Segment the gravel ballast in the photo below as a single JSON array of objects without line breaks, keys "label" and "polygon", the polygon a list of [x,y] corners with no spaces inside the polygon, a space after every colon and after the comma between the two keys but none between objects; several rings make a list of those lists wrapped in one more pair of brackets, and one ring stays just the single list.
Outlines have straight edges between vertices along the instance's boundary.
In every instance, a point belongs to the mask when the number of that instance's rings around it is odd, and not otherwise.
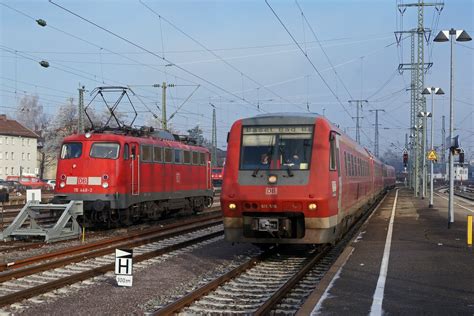
[{"label": "gravel ballast", "polygon": [[29,315],[95,315],[142,314],[157,307],[165,304],[187,293],[204,282],[203,280],[219,276],[233,267],[259,252],[257,248],[248,244],[233,245],[218,237],[216,241],[164,256],[154,262],[149,262],[147,266],[140,268],[138,263],[134,274],[133,287],[129,288],[118,287],[113,274],[86,281],[81,286],[75,285],[56,291],[57,295],[44,295],[29,301],[25,301],[20,304],[20,308],[14,307],[3,310],[11,313]]}]

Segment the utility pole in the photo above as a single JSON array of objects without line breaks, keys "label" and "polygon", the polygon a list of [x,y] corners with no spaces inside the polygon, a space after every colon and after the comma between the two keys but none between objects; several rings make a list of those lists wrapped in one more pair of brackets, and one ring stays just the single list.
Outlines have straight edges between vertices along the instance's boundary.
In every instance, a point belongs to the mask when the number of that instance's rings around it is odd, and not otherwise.
[{"label": "utility pole", "polygon": [[369,112],[375,112],[376,117],[375,122],[375,140],[374,149],[374,153],[376,157],[379,157],[379,126],[380,124],[378,122],[378,112],[385,112],[385,110],[381,109],[376,109],[372,110],[369,110]]},{"label": "utility pole", "polygon": [[422,183],[426,183],[426,166],[423,162],[425,154],[422,150],[423,146],[423,142],[426,142],[426,130],[423,125],[423,118],[418,115],[421,112],[426,112],[426,99],[421,93],[424,88],[424,74],[432,65],[432,63],[425,63],[424,56],[424,45],[425,39],[428,43],[432,30],[424,28],[424,8],[433,5],[440,15],[445,3],[425,3],[424,0],[419,0],[414,3],[404,3],[398,4],[398,9],[402,17],[407,8],[413,7],[417,8],[417,27],[408,31],[396,31],[395,35],[398,45],[402,40],[402,35],[407,32],[411,37],[411,63],[399,63],[399,71],[401,74],[405,70],[411,70],[411,100],[410,123],[412,142],[410,157],[413,157],[414,162],[409,169],[411,173],[410,177],[413,187],[415,196],[419,195]]},{"label": "utility pole", "polygon": [[442,131],[441,129],[442,137],[441,135],[442,139],[441,158],[441,161],[443,165],[443,168],[445,168],[445,162],[446,144],[446,136],[445,121],[445,117],[443,114],[442,119]]},{"label": "utility pole", "polygon": [[78,134],[80,134],[84,133],[85,129],[84,122],[84,98],[85,86],[81,86],[79,83],[79,90],[78,88],[79,93],[78,112]]},{"label": "utility pole", "polygon": [[216,116],[216,111],[215,107],[212,103],[210,104],[213,108],[212,127],[212,138],[211,142],[212,144],[211,163],[212,166],[215,167],[217,166],[217,135]]},{"label": "utility pole", "polygon": [[176,85],[172,84],[166,84],[166,82],[164,82],[160,85],[161,84],[154,84],[153,87],[161,87],[162,89],[162,128],[163,130],[167,130],[167,122],[166,103],[166,89],[169,87],[173,87]]},{"label": "utility pole", "polygon": [[356,117],[352,117],[355,118],[356,118],[356,140],[360,145],[360,118],[364,118],[360,116],[360,111],[364,102],[366,103],[369,101],[365,100],[350,100],[347,102],[352,103],[356,103],[356,107],[357,109],[356,114],[357,112]]}]

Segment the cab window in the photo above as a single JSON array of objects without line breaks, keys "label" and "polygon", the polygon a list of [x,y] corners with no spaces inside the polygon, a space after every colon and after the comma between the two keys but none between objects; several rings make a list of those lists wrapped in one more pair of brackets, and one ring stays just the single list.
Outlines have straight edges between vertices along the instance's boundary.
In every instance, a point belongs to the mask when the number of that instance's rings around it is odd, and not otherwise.
[{"label": "cab window", "polygon": [[72,143],[64,143],[61,150],[61,159],[67,159],[78,158],[81,156],[82,152],[82,143],[76,142]]},{"label": "cab window", "polygon": [[90,157],[94,158],[109,159],[117,159],[119,154],[120,145],[116,143],[93,143],[90,152]]}]

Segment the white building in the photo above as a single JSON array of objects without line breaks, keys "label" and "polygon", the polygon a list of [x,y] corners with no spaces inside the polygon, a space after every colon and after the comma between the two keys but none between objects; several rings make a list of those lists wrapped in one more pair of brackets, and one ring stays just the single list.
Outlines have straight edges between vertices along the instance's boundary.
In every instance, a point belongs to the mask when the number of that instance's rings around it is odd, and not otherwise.
[{"label": "white building", "polygon": [[38,135],[14,120],[7,119],[6,115],[0,113],[0,179],[6,179],[7,176],[12,175],[17,176],[22,175],[38,175],[37,160],[37,143]]},{"label": "white building", "polygon": [[468,167],[462,167],[458,165],[455,165],[453,171],[454,169],[454,180],[457,181],[467,181],[468,179]]}]

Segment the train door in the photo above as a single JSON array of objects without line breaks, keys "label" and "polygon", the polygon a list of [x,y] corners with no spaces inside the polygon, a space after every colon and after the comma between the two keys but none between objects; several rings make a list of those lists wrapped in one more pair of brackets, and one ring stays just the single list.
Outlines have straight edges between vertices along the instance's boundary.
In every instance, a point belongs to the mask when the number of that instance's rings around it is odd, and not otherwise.
[{"label": "train door", "polygon": [[132,195],[138,195],[140,190],[140,184],[139,186],[140,180],[140,157],[139,153],[140,151],[139,144],[135,143],[131,143],[131,191]]},{"label": "train door", "polygon": [[331,185],[332,197],[330,204],[332,209],[335,209],[335,213],[339,215],[342,210],[342,178],[340,165],[339,148],[339,139],[340,135],[335,131],[331,131],[330,136],[330,171],[329,176]]}]

